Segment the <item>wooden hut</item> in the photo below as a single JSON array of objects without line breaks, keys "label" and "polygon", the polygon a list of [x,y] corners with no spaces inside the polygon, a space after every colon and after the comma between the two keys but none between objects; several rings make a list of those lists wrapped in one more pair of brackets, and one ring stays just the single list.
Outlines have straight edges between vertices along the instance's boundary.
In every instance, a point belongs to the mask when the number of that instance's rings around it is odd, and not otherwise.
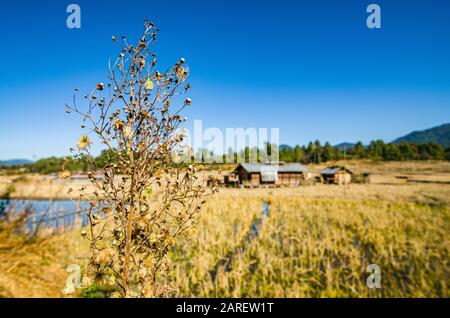
[{"label": "wooden hut", "polygon": [[[232,180],[239,185],[250,186],[271,185],[298,186],[305,178],[306,168],[302,165],[297,163],[291,164],[249,164],[243,163],[238,165],[238,167],[231,173],[236,177]],[[227,180],[231,180],[231,178]]]},{"label": "wooden hut", "polygon": [[324,183],[333,184],[349,184],[352,180],[352,178],[353,172],[343,166],[332,166],[325,169],[324,169],[320,172],[321,176],[322,179]]},{"label": "wooden hut", "polygon": [[237,175],[233,173],[231,173],[226,175],[225,174],[223,181],[224,181],[223,183],[228,186],[237,186],[239,184],[239,180]]}]

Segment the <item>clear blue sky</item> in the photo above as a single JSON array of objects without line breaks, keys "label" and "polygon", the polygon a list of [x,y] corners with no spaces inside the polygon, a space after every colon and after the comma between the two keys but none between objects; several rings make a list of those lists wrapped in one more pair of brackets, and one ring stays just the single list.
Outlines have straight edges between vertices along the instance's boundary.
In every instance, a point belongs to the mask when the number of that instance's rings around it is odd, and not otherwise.
[{"label": "clear blue sky", "polygon": [[[110,39],[111,35],[137,35],[141,32],[143,19],[153,20],[161,30],[156,47],[160,65],[170,65],[182,56],[186,58],[191,70],[192,90],[190,96],[193,102],[189,119],[202,119],[205,127],[280,127],[280,143],[302,144],[315,139],[335,143],[360,140],[366,143],[373,139],[391,140],[412,130],[429,128],[450,121],[450,0],[382,0],[236,1],[152,1],[126,1],[72,0],[68,1],[20,1],[2,2],[0,9],[0,159],[21,158],[36,158],[66,155],[80,134],[79,118],[65,113],[64,103],[69,101],[74,86],[86,90],[105,78],[108,59],[117,56],[117,47]],[[382,12],[382,29],[375,30],[366,28],[366,6],[371,3],[380,4]],[[66,5],[77,2],[81,7],[81,30],[66,28]]]}]

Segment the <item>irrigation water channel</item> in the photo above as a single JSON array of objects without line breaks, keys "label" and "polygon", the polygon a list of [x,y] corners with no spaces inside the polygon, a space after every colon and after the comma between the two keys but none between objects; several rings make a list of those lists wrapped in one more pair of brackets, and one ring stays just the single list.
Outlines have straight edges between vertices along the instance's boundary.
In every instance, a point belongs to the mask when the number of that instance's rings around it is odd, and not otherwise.
[{"label": "irrigation water channel", "polygon": [[233,268],[233,262],[236,257],[240,254],[244,253],[248,248],[253,240],[259,237],[260,233],[264,220],[268,218],[270,214],[270,202],[263,202],[262,209],[258,218],[252,222],[249,232],[245,235],[243,239],[237,247],[227,253],[213,268],[210,272],[210,275],[213,281],[215,281],[220,268],[223,268],[225,272],[230,272]]},{"label": "irrigation water channel", "polygon": [[79,204],[71,200],[40,200],[18,199],[0,199],[0,206],[5,210],[9,209],[11,211],[8,217],[12,218],[26,212],[29,214],[26,220],[26,228],[29,233],[35,232],[37,227],[41,228],[60,229],[69,228],[77,225],[84,226],[88,224],[88,216],[83,212],[88,206],[88,202],[81,201]]}]

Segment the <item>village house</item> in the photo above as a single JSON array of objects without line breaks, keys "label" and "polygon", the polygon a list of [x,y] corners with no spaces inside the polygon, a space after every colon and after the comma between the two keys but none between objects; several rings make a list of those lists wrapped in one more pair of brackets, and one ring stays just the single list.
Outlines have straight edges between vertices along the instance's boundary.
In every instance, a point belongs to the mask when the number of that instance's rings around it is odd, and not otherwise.
[{"label": "village house", "polygon": [[345,184],[349,184],[352,180],[353,172],[343,166],[332,166],[325,169],[324,169],[320,172],[322,180],[324,183],[333,184],[338,184],[340,185]]},{"label": "village house", "polygon": [[306,168],[302,165],[298,163],[294,163],[286,164],[282,163],[278,164],[253,164],[241,163],[231,174],[225,177],[224,181],[226,185],[260,186],[260,185],[293,186],[299,186],[306,178]]}]

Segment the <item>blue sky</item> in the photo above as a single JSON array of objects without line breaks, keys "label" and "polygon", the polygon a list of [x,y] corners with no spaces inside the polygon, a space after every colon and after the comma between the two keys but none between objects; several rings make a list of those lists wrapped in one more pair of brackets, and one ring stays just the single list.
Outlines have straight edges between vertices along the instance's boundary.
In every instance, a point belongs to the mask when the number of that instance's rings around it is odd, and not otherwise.
[{"label": "blue sky", "polygon": [[[110,40],[112,35],[125,34],[131,38],[140,34],[144,18],[154,21],[161,30],[155,48],[161,66],[170,66],[183,55],[190,66],[192,90],[190,94],[193,104],[188,115],[189,120],[202,119],[204,127],[280,128],[280,143],[303,144],[315,139],[336,143],[361,140],[365,143],[373,139],[391,140],[413,130],[424,129],[450,121],[450,2],[445,0],[382,0],[238,1],[106,1],[92,0],[86,1],[72,0],[68,1],[29,1],[2,3],[0,13],[0,32],[2,39],[0,54],[0,160],[14,158],[36,158],[65,155],[80,135],[79,118],[65,113],[64,103],[70,101],[72,90],[76,86],[86,91],[100,81],[105,81],[108,59],[117,56],[117,46]],[[382,29],[366,28],[366,6],[374,2],[381,6]],[[67,29],[66,24],[66,6],[75,2],[81,6],[81,29]]]}]

